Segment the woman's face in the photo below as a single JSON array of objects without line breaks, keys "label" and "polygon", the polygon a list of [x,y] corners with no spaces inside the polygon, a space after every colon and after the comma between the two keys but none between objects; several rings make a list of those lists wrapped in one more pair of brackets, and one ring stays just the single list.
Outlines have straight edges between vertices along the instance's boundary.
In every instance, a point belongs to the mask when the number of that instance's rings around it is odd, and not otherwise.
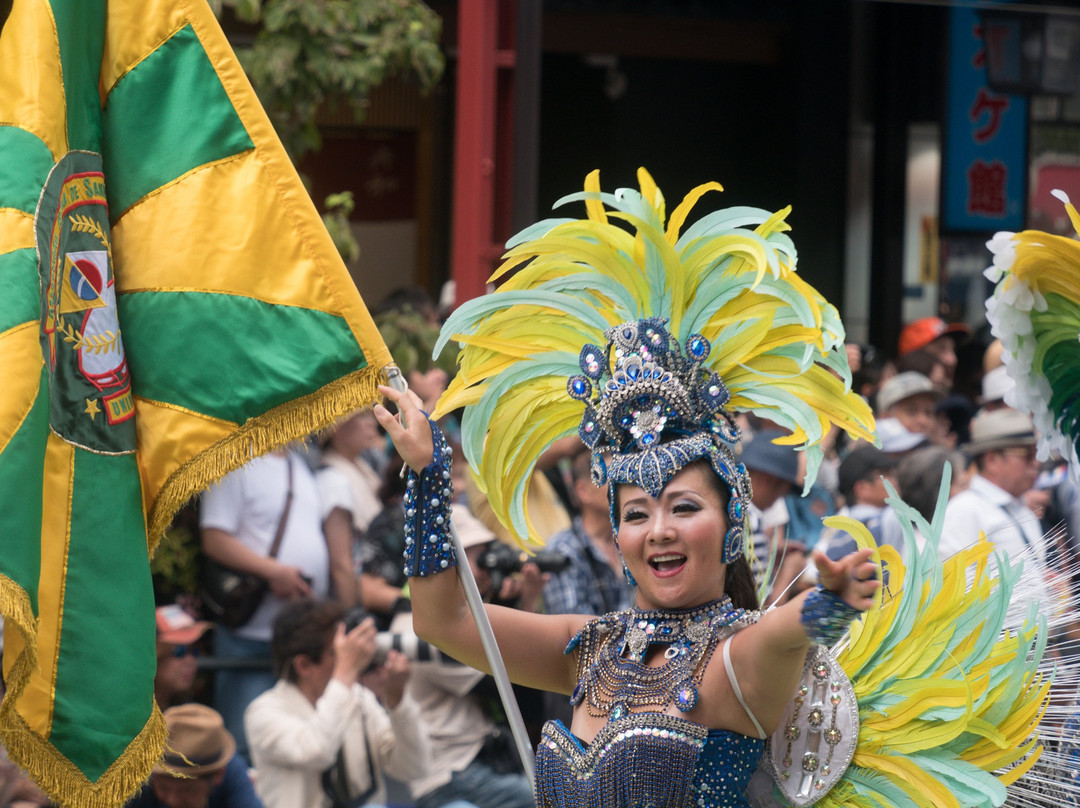
[{"label": "woman's face", "polygon": [[677,472],[656,499],[635,485],[620,485],[617,493],[618,543],[627,567],[638,585],[637,598],[639,609],[689,608],[718,598],[723,594],[726,565],[721,562],[723,542],[728,526],[724,504],[712,481],[707,477],[713,472],[698,463]]}]

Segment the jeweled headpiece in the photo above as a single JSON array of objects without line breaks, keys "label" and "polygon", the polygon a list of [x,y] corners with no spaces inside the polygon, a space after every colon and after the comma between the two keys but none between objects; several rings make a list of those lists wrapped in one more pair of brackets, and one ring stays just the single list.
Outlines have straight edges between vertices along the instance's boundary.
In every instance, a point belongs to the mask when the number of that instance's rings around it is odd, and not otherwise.
[{"label": "jeweled headpiece", "polygon": [[[587,404],[577,433],[592,452],[592,478],[596,485],[632,483],[657,497],[671,477],[693,460],[706,459],[732,492],[728,503],[728,528],[721,559],[728,564],[743,550],[745,505],[752,495],[746,470],[732,454],[739,438],[738,426],[724,407],[731,397],[720,375],[703,367],[712,347],[701,334],[692,334],[682,346],[668,332],[665,318],[649,318],[619,325],[605,332],[606,347],[588,344],[581,349],[579,362],[583,375],[571,376],[566,387],[570,396]],[[614,506],[614,486],[609,488],[609,499]]]},{"label": "jeweled headpiece", "polygon": [[527,506],[528,484],[538,457],[557,440],[577,433],[598,453],[611,453],[596,479],[634,482],[657,492],[678,468],[705,457],[729,486],[739,509],[749,501],[749,488],[733,453],[739,437],[730,413],[749,410],[791,431],[790,442],[807,451],[807,485],[813,482],[822,456],[819,442],[834,422],[854,437],[873,441],[873,419],[867,402],[851,391],[842,326],[835,309],[795,274],[796,250],[785,233],[788,208],[775,213],[744,207],[715,210],[682,229],[699,198],[722,187],[712,182],[693,189],[668,217],[663,195],[645,169],[638,170],[640,188],[601,193],[598,171],[586,177],[585,190],[558,202],[584,201],[588,218],[542,220],[511,240],[503,263],[490,280],[503,282],[495,293],[463,303],[445,323],[436,353],[452,339],[461,345],[459,371],[436,408],[435,417],[463,406],[461,446],[494,512],[521,542],[545,540],[531,528]]}]

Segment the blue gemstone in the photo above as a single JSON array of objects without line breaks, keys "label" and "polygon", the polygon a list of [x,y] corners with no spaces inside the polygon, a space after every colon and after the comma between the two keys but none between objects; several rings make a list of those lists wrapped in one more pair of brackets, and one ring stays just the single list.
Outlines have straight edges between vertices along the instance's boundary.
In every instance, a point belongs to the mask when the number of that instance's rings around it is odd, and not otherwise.
[{"label": "blue gemstone", "polygon": [[675,700],[676,704],[682,712],[687,712],[695,706],[698,698],[698,694],[696,689],[690,682],[686,682],[679,690],[676,695]]},{"label": "blue gemstone", "polygon": [[579,395],[583,395],[587,392],[587,388],[584,380],[579,378],[575,378],[572,383],[573,389],[574,392]]}]

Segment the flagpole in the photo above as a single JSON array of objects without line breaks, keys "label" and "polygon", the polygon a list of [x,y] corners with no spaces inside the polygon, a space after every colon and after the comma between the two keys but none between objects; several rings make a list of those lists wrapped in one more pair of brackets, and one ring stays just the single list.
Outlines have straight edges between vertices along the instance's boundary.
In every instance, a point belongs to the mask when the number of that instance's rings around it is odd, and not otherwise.
[{"label": "flagpole", "polygon": [[[460,563],[456,567],[468,605],[472,614],[513,735],[519,756],[530,784],[534,784],[534,757],[531,743],[489,620],[460,536],[451,520],[449,527],[451,539]],[[407,391],[407,384],[398,367],[391,365],[384,370],[390,387],[402,392]]]}]

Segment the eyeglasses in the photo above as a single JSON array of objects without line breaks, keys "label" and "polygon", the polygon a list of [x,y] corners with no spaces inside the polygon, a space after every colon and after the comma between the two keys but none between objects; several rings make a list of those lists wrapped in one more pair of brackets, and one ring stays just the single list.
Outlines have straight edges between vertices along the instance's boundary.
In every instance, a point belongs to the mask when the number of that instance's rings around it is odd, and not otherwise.
[{"label": "eyeglasses", "polygon": [[1000,450],[1004,456],[1010,456],[1020,458],[1028,462],[1035,460],[1037,451],[1035,447],[1011,447]]}]

